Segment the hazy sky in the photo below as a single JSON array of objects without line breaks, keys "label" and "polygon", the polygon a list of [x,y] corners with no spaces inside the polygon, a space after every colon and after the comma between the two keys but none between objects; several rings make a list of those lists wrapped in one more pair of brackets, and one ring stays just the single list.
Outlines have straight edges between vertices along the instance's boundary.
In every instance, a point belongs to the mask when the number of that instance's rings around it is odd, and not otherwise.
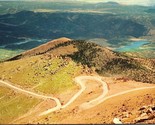
[{"label": "hazy sky", "polygon": [[144,5],[153,5],[151,4],[155,5],[155,0],[75,0],[77,1],[81,1],[94,2],[94,3],[97,2],[106,2],[110,1],[117,2],[124,4],[131,4]]},{"label": "hazy sky", "polygon": [[[93,3],[102,2],[109,2],[109,1],[121,3],[121,4],[132,5],[136,4],[137,5],[146,5],[144,6],[152,5],[150,6],[155,5],[155,0],[34,0],[33,1],[52,1],[55,2],[59,1],[63,2],[68,1],[74,1],[89,2]],[[14,1],[12,0],[0,0],[1,1]],[[17,1],[23,1],[21,0],[14,0]],[[32,0],[27,0],[31,2]]]}]

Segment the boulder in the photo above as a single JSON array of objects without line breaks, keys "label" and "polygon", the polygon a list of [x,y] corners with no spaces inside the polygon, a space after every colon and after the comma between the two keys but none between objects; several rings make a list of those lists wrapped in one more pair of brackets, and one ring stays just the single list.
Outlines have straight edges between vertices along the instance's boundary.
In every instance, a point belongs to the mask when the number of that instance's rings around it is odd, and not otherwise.
[{"label": "boulder", "polygon": [[118,118],[114,118],[113,121],[114,124],[122,124],[121,120]]}]

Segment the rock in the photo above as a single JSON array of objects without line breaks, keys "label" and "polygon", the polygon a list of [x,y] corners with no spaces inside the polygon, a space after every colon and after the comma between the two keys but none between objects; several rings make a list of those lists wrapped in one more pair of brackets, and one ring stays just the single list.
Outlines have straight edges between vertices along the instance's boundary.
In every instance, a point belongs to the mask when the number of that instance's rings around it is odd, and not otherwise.
[{"label": "rock", "polygon": [[153,113],[153,112],[152,108],[149,108],[146,112],[147,114],[152,113]]},{"label": "rock", "polygon": [[144,113],[139,116],[142,118],[148,117],[147,113]]},{"label": "rock", "polygon": [[139,110],[143,110],[146,109],[146,106],[144,106],[139,109]]},{"label": "rock", "polygon": [[92,94],[94,92],[92,91],[87,94]]},{"label": "rock", "polygon": [[121,118],[128,118],[129,117],[129,113],[127,112],[123,112],[123,117]]},{"label": "rock", "polygon": [[155,105],[151,107],[154,112],[155,110]]},{"label": "rock", "polygon": [[121,120],[118,118],[114,118],[113,121],[114,124],[122,124]]},{"label": "rock", "polygon": [[150,106],[144,106],[139,109],[139,111],[144,112],[142,113],[147,113],[147,114],[155,112],[153,110],[155,109],[154,106],[148,105]]},{"label": "rock", "polygon": [[147,120],[151,120],[155,118],[155,105],[147,105],[149,106],[144,106],[140,108],[139,109],[139,117],[134,120],[136,122],[134,123],[144,122],[144,120],[146,124]]},{"label": "rock", "polygon": [[147,120],[151,120],[155,118],[155,115],[151,114],[151,115],[148,116],[148,115],[144,117],[140,117],[135,120],[137,124],[138,121],[139,122],[143,122]]},{"label": "rock", "polygon": [[150,117],[146,114],[148,113],[144,113],[142,114],[137,118],[135,120],[136,124],[138,122],[142,122],[148,119]]},{"label": "rock", "polygon": [[49,118],[47,117],[44,119],[47,121],[49,121]]}]

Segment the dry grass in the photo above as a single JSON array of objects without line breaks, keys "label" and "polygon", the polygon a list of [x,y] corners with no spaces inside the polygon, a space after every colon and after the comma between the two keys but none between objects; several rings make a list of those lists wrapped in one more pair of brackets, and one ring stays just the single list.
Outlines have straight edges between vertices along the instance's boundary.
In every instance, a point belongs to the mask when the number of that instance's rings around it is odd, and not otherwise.
[{"label": "dry grass", "polygon": [[11,90],[4,87],[0,87],[0,124],[7,124],[13,120],[24,114],[30,110],[32,108],[38,104],[41,100],[28,96],[18,93],[15,92]]},{"label": "dry grass", "polygon": [[35,91],[41,92],[49,94],[54,94],[59,93],[68,89],[75,88],[76,86],[74,83],[73,79],[76,75],[80,74],[82,68],[81,66],[77,66],[77,64],[71,60],[67,59],[63,59],[60,57],[49,57],[49,55],[44,55],[40,56],[35,56],[18,60],[2,63],[0,65],[0,77],[1,79],[5,79],[13,83],[21,86],[22,87],[32,89]]}]

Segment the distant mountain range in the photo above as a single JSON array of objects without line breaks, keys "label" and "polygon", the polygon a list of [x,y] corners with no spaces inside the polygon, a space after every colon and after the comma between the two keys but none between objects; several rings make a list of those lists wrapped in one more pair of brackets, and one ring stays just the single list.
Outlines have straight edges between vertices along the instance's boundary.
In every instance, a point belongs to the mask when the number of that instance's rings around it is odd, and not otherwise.
[{"label": "distant mountain range", "polygon": [[[15,54],[22,51],[28,50],[56,38],[62,37],[66,37],[74,39],[83,39],[87,40],[92,39],[105,39],[110,46],[115,48],[123,46],[131,43],[130,38],[135,38],[144,37],[141,39],[148,39],[148,41],[154,41],[155,22],[155,18],[153,14],[153,7],[133,6],[125,6],[115,2],[111,2],[103,3],[105,2],[98,3],[76,2],[75,1],[69,2],[54,2],[46,1],[48,2],[33,1],[29,2],[25,1],[14,1],[10,2],[0,1],[0,40],[0,53],[4,53],[7,52],[5,56],[1,57],[2,59],[5,58],[5,59]],[[100,41],[101,46],[104,41]]]},{"label": "distant mountain range", "polygon": [[149,30],[145,25],[140,24],[137,22],[131,19],[124,19],[119,17],[119,16],[111,14],[94,14],[88,13],[90,14],[80,13],[37,13],[30,11],[22,11],[20,12],[15,14],[11,14],[1,15],[0,18],[0,24],[1,32],[0,30],[1,35],[0,38],[1,40],[0,45],[3,45],[8,44],[11,42],[17,42],[21,40],[20,38],[26,37],[27,38],[43,38],[47,39],[51,38],[53,39],[58,38],[64,36],[77,39],[81,38],[85,39],[90,38],[104,38],[108,39],[120,37],[127,37],[131,36],[134,37],[138,37],[143,36],[147,34]]},{"label": "distant mountain range", "polygon": [[119,6],[120,4],[116,2],[111,1],[109,2],[100,2],[95,5],[101,5],[114,6]]}]

